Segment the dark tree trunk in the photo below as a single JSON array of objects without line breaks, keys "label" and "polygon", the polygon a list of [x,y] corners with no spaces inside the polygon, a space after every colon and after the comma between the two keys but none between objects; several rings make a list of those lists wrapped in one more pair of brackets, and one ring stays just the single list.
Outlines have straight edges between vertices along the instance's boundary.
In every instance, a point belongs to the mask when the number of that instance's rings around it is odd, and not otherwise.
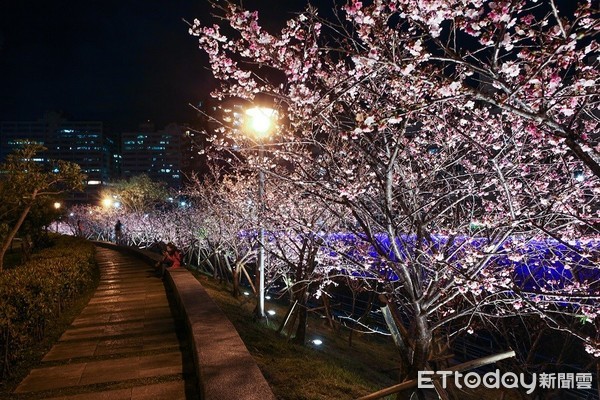
[{"label": "dark tree trunk", "polygon": [[239,288],[240,280],[240,270],[241,266],[237,263],[235,263],[232,269],[233,283],[233,285],[232,294],[234,298],[238,298],[240,294],[240,286]]},{"label": "dark tree trunk", "polygon": [[299,345],[304,345],[306,341],[307,314],[308,316],[306,301],[306,291],[303,295],[303,300],[301,305],[297,308],[298,316],[298,325],[294,339],[294,343],[301,344]]},{"label": "dark tree trunk", "polygon": [[[0,272],[4,271],[3,270],[4,257],[13,240],[24,221],[30,210],[32,206],[30,202],[21,213],[17,221],[14,225],[9,231],[6,237],[4,242],[0,247]],[[35,198],[35,191],[32,197],[32,203]]]}]

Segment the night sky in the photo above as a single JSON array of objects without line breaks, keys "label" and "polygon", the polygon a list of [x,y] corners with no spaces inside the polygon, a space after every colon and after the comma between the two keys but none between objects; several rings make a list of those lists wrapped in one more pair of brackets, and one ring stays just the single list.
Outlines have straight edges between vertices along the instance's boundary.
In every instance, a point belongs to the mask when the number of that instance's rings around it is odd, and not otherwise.
[{"label": "night sky", "polygon": [[[188,27],[181,19],[209,21],[210,6],[206,0],[88,0],[56,1],[3,0],[0,4],[0,121],[17,120],[38,120],[48,111],[60,111],[71,120],[102,120],[113,131],[133,130],[141,121],[152,120],[160,128],[167,123],[193,121],[195,114],[188,103],[196,104],[207,97],[214,84],[207,69],[207,58],[198,48],[196,38],[188,35]],[[275,27],[293,12],[303,10],[306,0],[254,0],[243,2],[248,9],[257,9],[262,20]]]}]

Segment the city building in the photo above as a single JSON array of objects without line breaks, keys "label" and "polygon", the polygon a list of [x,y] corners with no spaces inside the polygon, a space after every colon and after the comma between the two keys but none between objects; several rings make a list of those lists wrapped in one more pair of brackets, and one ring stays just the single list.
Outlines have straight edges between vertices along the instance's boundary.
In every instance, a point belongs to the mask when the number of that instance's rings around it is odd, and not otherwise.
[{"label": "city building", "polygon": [[163,129],[157,130],[152,122],[141,123],[137,131],[121,133],[118,139],[108,134],[102,121],[71,121],[56,113],[49,113],[37,121],[10,121],[0,122],[0,163],[24,140],[34,141],[48,148],[37,161],[42,162],[58,159],[77,163],[87,176],[86,187],[83,193],[73,193],[65,200],[76,203],[99,203],[102,189],[112,181],[120,179],[127,179],[142,174],[148,175],[151,180],[165,182],[168,187],[179,189],[185,183],[184,178],[203,168],[203,160],[199,153],[194,130],[187,124],[170,124]]},{"label": "city building", "polygon": [[56,113],[48,113],[41,119],[37,121],[12,121],[0,122],[0,162],[17,147],[22,140],[30,140],[41,144],[47,148],[38,161],[43,162],[50,160],[63,160],[73,162],[78,164],[87,177],[86,186],[83,192],[71,194],[66,200],[72,202],[92,202],[96,201],[101,188],[113,177],[118,175],[120,159],[118,152],[117,141],[105,134],[103,121],[70,121]]},{"label": "city building", "polygon": [[121,177],[127,179],[142,174],[148,175],[152,180],[165,182],[169,187],[180,188],[182,183],[182,147],[184,135],[187,130],[187,125],[170,124],[162,130],[156,130],[153,123],[147,122],[140,125],[137,131],[123,133],[121,139],[121,154],[122,158],[121,171]]}]

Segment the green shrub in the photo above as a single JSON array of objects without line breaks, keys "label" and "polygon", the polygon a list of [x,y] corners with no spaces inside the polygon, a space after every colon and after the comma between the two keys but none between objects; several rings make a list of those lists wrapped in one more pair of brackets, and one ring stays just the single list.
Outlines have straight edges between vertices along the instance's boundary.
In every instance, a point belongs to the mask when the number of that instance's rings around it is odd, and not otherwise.
[{"label": "green shrub", "polygon": [[56,240],[55,246],[37,254],[26,264],[0,273],[0,376],[4,377],[10,373],[11,366],[20,359],[27,346],[43,338],[47,322],[60,315],[62,310],[95,282],[97,267],[94,260],[94,245],[82,239],[71,237],[61,237]]}]

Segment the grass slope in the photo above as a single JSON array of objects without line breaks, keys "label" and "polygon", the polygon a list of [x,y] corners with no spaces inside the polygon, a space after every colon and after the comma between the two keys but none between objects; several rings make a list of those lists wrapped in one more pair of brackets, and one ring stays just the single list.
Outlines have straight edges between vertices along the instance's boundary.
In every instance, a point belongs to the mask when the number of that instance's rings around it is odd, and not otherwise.
[{"label": "grass slope", "polygon": [[276,317],[285,314],[285,307],[272,303],[267,303],[268,309],[275,309],[277,314],[265,323],[259,323],[254,320],[252,313],[254,303],[246,297],[234,299],[226,287],[203,275],[196,275],[213,299],[222,309],[234,325],[278,398],[285,400],[316,399],[353,399],[373,392],[396,383],[397,369],[397,352],[390,338],[354,335],[351,347],[348,340],[348,331],[343,329],[337,333],[324,324],[324,320],[310,318],[307,336],[320,338],[324,343],[320,346],[309,344],[305,347],[294,344],[284,336],[276,333],[281,319]]}]

